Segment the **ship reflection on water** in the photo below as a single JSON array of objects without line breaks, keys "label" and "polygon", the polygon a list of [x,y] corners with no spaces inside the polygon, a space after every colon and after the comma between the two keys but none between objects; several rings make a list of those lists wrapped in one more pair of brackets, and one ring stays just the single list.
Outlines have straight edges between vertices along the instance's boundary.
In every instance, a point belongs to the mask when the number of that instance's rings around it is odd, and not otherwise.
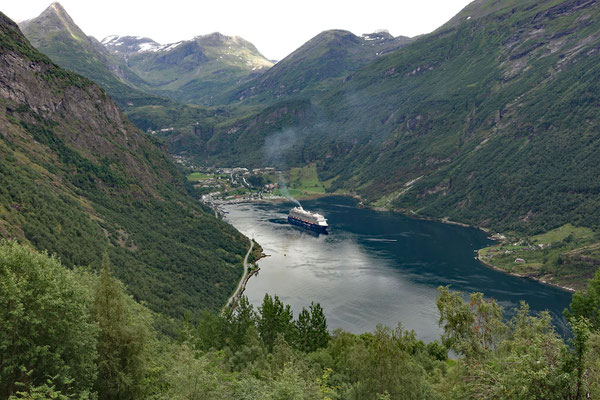
[{"label": "ship reflection on water", "polygon": [[315,238],[320,238],[318,237],[322,235],[326,235],[330,234],[327,231],[321,232],[311,230],[298,226],[292,226],[292,229],[306,235],[311,236]]}]

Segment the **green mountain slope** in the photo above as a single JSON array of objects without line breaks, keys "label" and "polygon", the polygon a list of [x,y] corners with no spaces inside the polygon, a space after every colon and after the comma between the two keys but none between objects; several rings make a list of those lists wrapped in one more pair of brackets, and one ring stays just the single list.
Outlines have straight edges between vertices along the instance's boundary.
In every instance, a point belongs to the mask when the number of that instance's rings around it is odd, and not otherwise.
[{"label": "green mountain slope", "polygon": [[[329,173],[342,176],[337,186],[349,188],[355,182],[363,185],[362,194],[373,200],[388,196],[388,205],[438,217],[444,217],[502,229],[546,230],[570,222],[600,227],[598,178],[600,171],[598,125],[598,58],[600,5],[594,1],[585,2],[568,0],[537,2],[478,2],[457,16],[451,24],[365,69],[323,101],[323,105],[335,116],[345,115],[351,123],[338,124],[348,141],[358,139],[357,145],[350,152],[351,168],[334,166]],[[471,14],[475,5],[482,16]]]},{"label": "green mountain slope", "polygon": [[112,56],[96,39],[89,37],[78,27],[60,4],[55,2],[37,17],[20,23],[20,28],[31,43],[40,51],[48,56],[61,67],[74,71],[100,84],[119,104],[123,109],[150,104],[168,104],[168,101],[135,89],[132,85],[142,86],[144,82],[122,63],[119,59]]},{"label": "green mountain slope", "polygon": [[192,40],[175,43],[162,46],[147,38],[130,37],[106,37],[102,42],[110,52],[122,59],[132,71],[147,82],[144,89],[169,97],[178,101],[205,104],[215,103],[222,93],[261,74],[272,66],[272,62],[263,57],[255,46],[242,38],[215,33],[196,37]]},{"label": "green mountain slope", "polygon": [[182,177],[163,149],[127,121],[104,91],[91,81],[57,66],[31,46],[12,21],[0,13],[0,236],[19,240],[58,255],[66,265],[99,265],[103,252],[107,251],[118,275],[136,298],[147,303],[154,310],[178,317],[187,309],[197,315],[202,308],[217,310],[233,290],[241,273],[241,261],[246,249],[246,240],[231,226],[214,218],[212,212],[200,206],[187,194]]},{"label": "green mountain slope", "polygon": [[[373,204],[505,230],[534,231],[548,230],[569,222],[597,228],[600,224],[600,161],[598,129],[599,101],[600,4],[596,1],[504,1],[476,1],[440,29],[366,66],[325,94],[312,98],[305,118],[281,124],[278,129],[293,128],[295,143],[291,149],[281,149],[282,157],[290,166],[317,162],[321,180],[335,179],[331,189],[357,193]],[[222,144],[209,160],[226,159],[242,147],[247,158],[264,163],[271,136],[248,138],[246,129],[234,130],[238,121],[217,131],[212,137],[198,146],[208,151],[214,142]],[[251,129],[259,135],[268,131],[274,121],[268,120],[262,125],[253,125]],[[259,115],[251,121],[260,121]]]},{"label": "green mountain slope", "polygon": [[310,95],[330,89],[334,84],[338,83],[353,72],[384,54],[394,51],[411,42],[411,39],[404,37],[395,38],[386,32],[367,34],[360,37],[343,30],[328,30],[319,34],[279,62],[263,75],[235,90],[230,96],[230,101],[241,100],[267,102],[272,103],[273,99],[298,95]]}]

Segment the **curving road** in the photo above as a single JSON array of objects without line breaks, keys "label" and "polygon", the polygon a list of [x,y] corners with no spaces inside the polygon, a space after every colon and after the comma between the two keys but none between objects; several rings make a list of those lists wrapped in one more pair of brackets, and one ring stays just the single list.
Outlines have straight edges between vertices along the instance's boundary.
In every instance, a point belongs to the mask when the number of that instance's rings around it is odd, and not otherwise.
[{"label": "curving road", "polygon": [[250,247],[244,259],[243,264],[244,269],[242,277],[239,282],[237,287],[232,295],[227,301],[223,309],[223,310],[227,309],[230,305],[238,296],[244,289],[247,278],[248,272],[248,259],[251,252],[253,248],[253,240],[249,238],[250,242]]}]

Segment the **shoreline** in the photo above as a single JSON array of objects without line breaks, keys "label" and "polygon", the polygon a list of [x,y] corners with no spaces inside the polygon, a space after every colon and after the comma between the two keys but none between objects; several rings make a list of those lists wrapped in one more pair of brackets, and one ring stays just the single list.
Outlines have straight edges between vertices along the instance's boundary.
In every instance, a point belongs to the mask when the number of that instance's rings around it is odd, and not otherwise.
[{"label": "shoreline", "polygon": [[[256,268],[252,270],[249,270],[248,259],[254,247],[255,239],[248,238],[250,242],[250,247],[245,257],[243,262],[244,268],[243,274],[239,281],[237,286],[233,293],[228,299],[221,311],[222,313],[230,307],[233,312],[236,308],[239,300],[243,294],[246,288],[246,286],[250,278],[259,272],[260,268],[257,263],[260,259],[266,257],[263,252],[258,259],[254,260],[250,265],[254,265]],[[259,247],[260,245],[256,242]]]},{"label": "shoreline", "polygon": [[[390,208],[372,206],[364,203],[364,199],[357,194],[345,193],[328,193],[324,194],[319,194],[304,196],[299,196],[297,200],[311,200],[324,197],[332,197],[336,196],[351,197],[359,201],[358,206],[381,212],[391,212],[401,214],[407,217],[427,221],[438,222],[446,224],[460,226],[466,228],[477,229],[489,235],[492,233],[489,229],[482,227],[450,220],[447,218],[438,218],[421,216],[409,210],[396,209]],[[480,256],[481,249],[476,249],[477,257],[475,257],[480,263],[487,267],[521,279],[528,279],[533,280],[545,285],[554,287],[570,293],[576,293],[576,289],[547,281],[537,277],[524,275],[507,271],[483,260]],[[263,199],[247,201],[249,202],[278,202],[291,201],[287,198]],[[499,239],[492,238],[492,240],[498,241]]]},{"label": "shoreline", "polygon": [[[455,225],[467,228],[476,229],[481,231],[491,236],[492,231],[486,228],[450,220],[447,218],[438,218],[421,216],[409,210],[392,209],[383,207],[375,207],[364,204],[362,198],[357,195],[347,195],[357,199],[360,201],[359,205],[376,211],[387,212],[394,212],[413,218],[421,220],[439,222],[446,224]],[[532,276],[524,275],[507,271],[490,263],[486,262],[481,258],[480,253],[482,249],[476,249],[477,255],[476,259],[482,264],[487,267],[521,279],[526,279],[533,280],[545,285],[557,288],[570,293],[576,293],[578,289],[554,283]],[[490,236],[491,239],[496,241],[500,240]]]},{"label": "shoreline", "polygon": [[534,277],[535,276],[524,275],[507,271],[506,270],[489,263],[483,260],[480,253],[482,249],[477,250],[477,255],[476,259],[481,263],[487,267],[504,273],[512,276],[527,279],[533,280],[545,285],[554,287],[568,292],[573,293],[577,292],[577,290],[573,288],[546,281],[540,278]]}]

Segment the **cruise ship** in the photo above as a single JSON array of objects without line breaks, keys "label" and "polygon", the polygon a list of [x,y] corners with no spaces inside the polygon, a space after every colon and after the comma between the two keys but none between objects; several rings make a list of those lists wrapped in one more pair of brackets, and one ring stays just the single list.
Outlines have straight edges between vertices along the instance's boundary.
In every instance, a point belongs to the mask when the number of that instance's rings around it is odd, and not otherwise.
[{"label": "cruise ship", "polygon": [[296,225],[321,233],[327,233],[328,224],[326,220],[323,215],[304,210],[301,206],[290,209],[288,217],[288,222],[291,224]]}]

